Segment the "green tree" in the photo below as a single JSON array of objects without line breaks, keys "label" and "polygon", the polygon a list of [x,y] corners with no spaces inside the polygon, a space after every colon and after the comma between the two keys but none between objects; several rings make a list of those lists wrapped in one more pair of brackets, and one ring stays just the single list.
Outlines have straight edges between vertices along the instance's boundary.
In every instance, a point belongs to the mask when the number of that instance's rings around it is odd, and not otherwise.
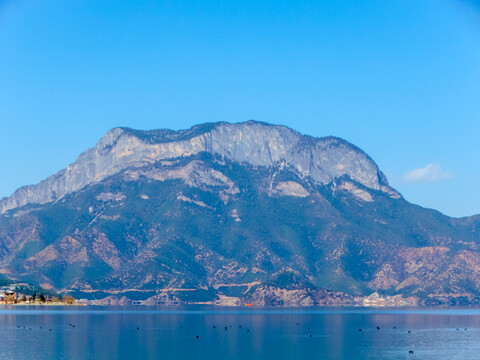
[{"label": "green tree", "polygon": [[26,302],[27,300],[26,296],[24,295],[26,294],[24,294],[21,299],[22,302]]},{"label": "green tree", "polygon": [[35,302],[37,296],[36,292],[35,292],[32,297],[32,302]]},{"label": "green tree", "polygon": [[45,303],[46,300],[44,295],[42,294],[41,293],[39,299],[41,303]]}]

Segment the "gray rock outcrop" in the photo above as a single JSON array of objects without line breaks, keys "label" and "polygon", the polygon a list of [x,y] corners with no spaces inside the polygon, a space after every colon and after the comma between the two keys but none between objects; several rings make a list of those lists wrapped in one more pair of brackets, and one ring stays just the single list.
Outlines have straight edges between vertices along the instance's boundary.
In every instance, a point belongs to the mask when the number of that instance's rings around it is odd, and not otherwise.
[{"label": "gray rock outcrop", "polygon": [[393,197],[399,197],[399,194],[389,187],[387,180],[370,157],[360,149],[341,139],[334,137],[316,138],[304,135],[284,126],[273,125],[252,121],[233,124],[223,122],[199,125],[187,130],[175,131],[165,130],[140,131],[127,128],[113,128],[92,148],[81,154],[76,161],[54,175],[35,185],[21,187],[9,197],[0,200],[0,214],[30,204],[43,204],[55,201],[90,184],[98,182],[125,169],[142,167],[164,160],[188,157],[203,152],[214,154],[230,161],[257,167],[287,166],[295,170],[301,178],[310,178],[314,183],[327,184],[345,175],[368,188],[382,191]]}]

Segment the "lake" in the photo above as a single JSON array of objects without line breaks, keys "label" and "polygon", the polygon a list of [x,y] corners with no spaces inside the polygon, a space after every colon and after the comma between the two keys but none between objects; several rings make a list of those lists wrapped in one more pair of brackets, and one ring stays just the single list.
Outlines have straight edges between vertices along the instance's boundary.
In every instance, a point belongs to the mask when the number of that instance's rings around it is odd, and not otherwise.
[{"label": "lake", "polygon": [[143,307],[128,308],[11,306],[0,308],[0,359],[200,359],[423,359],[478,359],[480,355],[480,310],[389,310],[320,308],[310,309],[251,309],[200,307],[158,309]]}]

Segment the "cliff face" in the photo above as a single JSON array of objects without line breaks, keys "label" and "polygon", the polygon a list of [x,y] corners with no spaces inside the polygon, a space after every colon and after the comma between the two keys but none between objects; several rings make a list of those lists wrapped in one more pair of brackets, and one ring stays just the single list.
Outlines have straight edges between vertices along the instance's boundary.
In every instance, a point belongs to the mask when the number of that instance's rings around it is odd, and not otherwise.
[{"label": "cliff face", "polygon": [[344,175],[367,187],[386,192],[393,196],[398,196],[388,185],[387,181],[376,165],[363,151],[340,139],[332,137],[317,139],[300,134],[286,127],[269,125],[256,122],[237,124],[219,123],[199,126],[186,131],[173,132],[165,130],[155,131],[139,131],[123,128],[112,129],[99,141],[95,147],[86,151],[71,165],[36,185],[21,187],[11,197],[0,200],[0,213],[29,204],[43,204],[57,200],[65,195],[79,190],[87,185],[99,182],[127,168],[136,168],[154,164],[160,161],[192,156],[204,152],[212,154],[233,162],[255,166],[268,167],[281,165],[294,168],[302,177],[310,177],[315,183],[326,184]]},{"label": "cliff face", "polygon": [[20,188],[12,196],[1,201],[0,228],[0,272],[6,277],[32,282],[51,289],[74,291],[76,296],[115,301],[119,299],[150,299],[147,303],[205,300],[235,302],[239,298],[261,303],[271,302],[289,304],[352,304],[356,296],[367,296],[375,292],[397,299],[396,295],[411,296],[431,301],[437,296],[473,299],[480,296],[480,271],[477,264],[480,258],[479,218],[451,219],[437,212],[410,204],[395,191],[370,157],[348,142],[334,137],[316,138],[300,134],[288,128],[255,122],[237,124],[219,123],[199,125],[184,131],[158,130],[144,131],[122,128],[111,129],[94,147],[81,154],[72,165],[36,185]]}]

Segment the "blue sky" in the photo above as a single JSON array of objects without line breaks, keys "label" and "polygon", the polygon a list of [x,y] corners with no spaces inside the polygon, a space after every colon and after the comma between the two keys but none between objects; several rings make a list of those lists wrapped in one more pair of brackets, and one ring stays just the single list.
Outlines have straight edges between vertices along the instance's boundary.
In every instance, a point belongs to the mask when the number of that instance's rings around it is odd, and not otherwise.
[{"label": "blue sky", "polygon": [[314,136],[334,135],[344,138],[365,150],[387,175],[391,184],[411,202],[437,209],[450,216],[462,216],[480,213],[480,141],[480,5],[479,1],[427,0],[355,1],[144,1],[0,0],[0,197],[9,195],[20,186],[35,183],[63,168],[114,126],[128,126],[142,129],[163,128],[178,129],[209,121],[237,122],[252,119],[285,125]]}]

